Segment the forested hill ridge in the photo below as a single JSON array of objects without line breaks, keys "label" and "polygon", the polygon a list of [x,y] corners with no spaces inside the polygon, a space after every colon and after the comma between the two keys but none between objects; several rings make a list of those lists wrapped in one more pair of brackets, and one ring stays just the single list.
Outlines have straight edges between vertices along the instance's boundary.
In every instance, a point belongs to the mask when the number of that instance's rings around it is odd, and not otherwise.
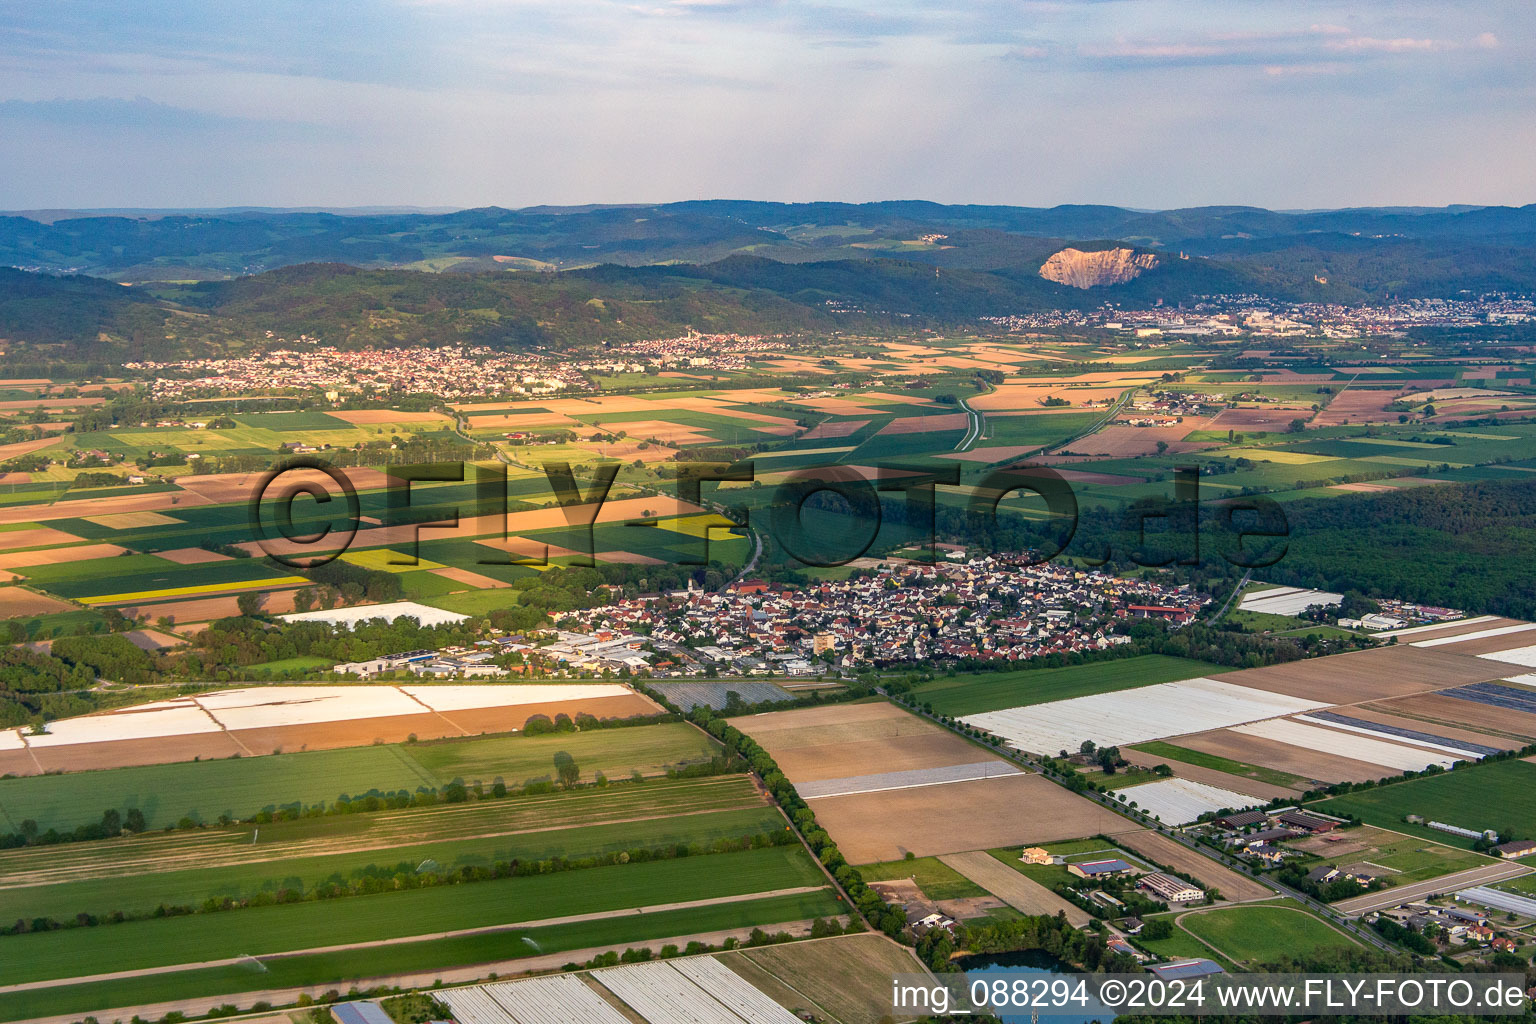
[{"label": "forested hill ridge", "polygon": [[[1102,293],[1046,281],[1034,270],[939,269],[911,261],[870,258],[794,264],[756,257],[734,256],[706,265],[604,266],[553,273],[438,273],[398,269],[362,269],[340,264],[304,264],[225,281],[123,285],[79,275],[65,277],[0,268],[0,339],[14,344],[59,348],[58,355],[77,360],[155,359],[240,352],[262,343],[268,330],[289,338],[304,335],[341,347],[466,343],[506,349],[563,348],[673,336],[690,328],[705,332],[758,334],[976,325],[978,317],[1099,306]],[[1255,292],[1256,281],[1209,262],[1172,260],[1117,288],[1121,301],[1178,303],[1202,294]],[[1339,298],[1310,280],[1296,289],[1296,297]]]},{"label": "forested hill ridge", "polygon": [[244,210],[145,216],[0,215],[0,265],[57,273],[79,273],[131,282],[231,278],[297,264],[335,262],[358,266],[465,272],[569,269],[601,265],[712,264],[737,254],[790,263],[892,258],[924,265],[1034,275],[1051,254],[1069,246],[1088,251],[1122,246],[1159,253],[1165,267],[1183,254],[1263,293],[1285,298],[1321,277],[1331,283],[1326,298],[1355,301],[1392,295],[1427,296],[1536,288],[1536,206],[1356,209],[1291,213],[1247,207],[1212,207],[1150,212],[1107,206],[1063,206],[1047,209],[1000,206],[952,206],[923,202],[788,204],[718,200],[652,205],[472,209],[445,213],[361,212],[354,214]]}]

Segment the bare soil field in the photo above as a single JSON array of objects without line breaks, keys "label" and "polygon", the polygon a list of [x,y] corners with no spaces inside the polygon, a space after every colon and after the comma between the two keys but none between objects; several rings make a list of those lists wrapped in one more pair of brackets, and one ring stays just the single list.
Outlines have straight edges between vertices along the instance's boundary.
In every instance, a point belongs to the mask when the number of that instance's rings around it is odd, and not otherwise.
[{"label": "bare soil field", "polygon": [[450,418],[440,413],[424,411],[405,412],[386,409],[339,411],[330,412],[329,415],[355,425],[369,425],[383,423],[437,423],[448,427],[453,422]]},{"label": "bare soil field", "polygon": [[348,747],[367,746],[377,743],[403,743],[413,735],[422,740],[464,736],[470,734],[439,713],[425,711],[419,714],[378,717],[330,722],[231,730],[225,733],[249,753],[255,755]]},{"label": "bare soil field", "polygon": [[[258,473],[237,473],[182,476],[175,481],[183,490],[221,504],[247,501],[253,496],[264,474]],[[363,467],[348,467],[339,470],[356,491],[386,488],[390,479],[385,473],[375,469]],[[286,490],[304,482],[313,482],[335,493],[336,485],[327,475],[316,471],[295,471],[284,474],[281,486]]]},{"label": "bare soil field", "polygon": [[952,452],[940,454],[936,457],[969,462],[991,463],[1016,458],[1040,450],[1040,446],[1011,446],[977,447],[964,452]]},{"label": "bare soil field", "polygon": [[1400,770],[1370,763],[1322,753],[1256,736],[1234,733],[1228,730],[1216,730],[1169,739],[1176,745],[1246,763],[1280,770],[1311,780],[1330,783],[1342,781],[1365,781],[1400,774]]},{"label": "bare soil field", "polygon": [[871,421],[867,420],[858,420],[829,421],[818,425],[802,435],[802,439],[832,439],[846,437],[856,432]]},{"label": "bare soil field", "polygon": [[[542,715],[553,720],[556,715],[563,713],[574,717],[579,714],[589,714],[599,719],[616,719],[661,714],[664,710],[640,693],[622,696],[478,709],[456,710],[437,712],[436,717],[443,719],[466,735],[509,732],[522,729],[528,720],[536,715]],[[445,731],[439,735],[455,735]],[[427,738],[424,733],[419,738]]]},{"label": "bare soil field", "polygon": [[76,606],[49,595],[35,593],[18,586],[0,587],[0,619],[24,616],[39,615],[71,610]]},{"label": "bare soil field", "polygon": [[[184,601],[120,606],[119,610],[127,616],[147,615],[150,622],[155,622],[163,616],[170,616],[178,626],[184,623],[203,622],[238,614],[238,594],[222,594],[216,597],[200,598]],[[268,590],[262,609],[269,614],[280,614],[294,611],[293,598],[298,588],[284,590]]]},{"label": "bare soil field", "polygon": [[1273,896],[1274,892],[1257,882],[1225,867],[1167,837],[1149,830],[1143,829],[1124,833],[1116,833],[1111,836],[1116,843],[1133,852],[1194,878],[1205,887],[1217,889],[1224,898],[1235,901],[1255,900]]},{"label": "bare soil field", "polygon": [[81,542],[83,538],[49,527],[7,531],[0,531],[0,552],[48,546],[76,544]]},{"label": "bare soil field", "polygon": [[188,565],[230,560],[232,556],[217,553],[200,548],[183,548],[166,551],[154,552],[157,556],[177,564]]},{"label": "bare soil field", "polygon": [[1536,741],[1536,715],[1436,694],[1428,694],[1371,704],[1370,709],[1389,714],[1395,714],[1436,725],[1447,723],[1477,731],[1482,730],[1501,736],[1516,737],[1525,742]]},{"label": "bare soil field", "polygon": [[854,416],[870,414],[872,410],[869,405],[844,398],[833,398],[801,399],[791,398],[786,401],[832,415]]},{"label": "bare soil field", "polygon": [[969,417],[965,412],[952,414],[939,414],[928,416],[900,417],[894,418],[879,430],[877,434],[902,434],[964,429],[969,423]]},{"label": "bare soil field", "polygon": [[1383,493],[1399,489],[1385,484],[1359,483],[1347,483],[1345,484],[1332,485],[1329,489],[1338,491],[1354,493]]},{"label": "bare soil field", "polygon": [[1156,454],[1159,441],[1167,443],[1167,452],[1176,454],[1218,447],[1215,442],[1189,442],[1181,439],[1200,426],[1192,420],[1169,427],[1137,427],[1126,425],[1107,426],[1093,434],[1072,442],[1068,447],[1073,453],[1120,458]]},{"label": "bare soil field", "polygon": [[19,456],[29,454],[59,443],[59,439],[55,437],[42,438],[0,445],[0,460],[7,460]]},{"label": "bare soil field", "polygon": [[1160,764],[1166,764],[1173,769],[1176,777],[1183,778],[1265,800],[1279,798],[1288,799],[1300,794],[1303,790],[1293,789],[1259,781],[1164,756],[1157,756],[1129,747],[1121,747],[1122,756],[1132,764],[1150,768]]},{"label": "bare soil field", "polygon": [[190,761],[199,758],[205,760],[259,752],[244,747],[235,741],[228,732],[209,732],[189,735],[37,747],[31,751],[46,772],[67,772]]},{"label": "bare soil field", "polygon": [[466,569],[451,567],[430,570],[434,575],[478,589],[499,589],[511,587],[509,583],[476,573]]},{"label": "bare soil field", "polygon": [[179,524],[184,521],[157,512],[146,511],[84,517],[85,520],[106,528],[116,530]]},{"label": "bare soil field", "polygon": [[909,850],[918,857],[1076,838],[1115,831],[1127,820],[1038,776],[1017,775],[959,783],[819,799],[815,808],[818,821],[832,836],[850,863],[900,860]]},{"label": "bare soil field", "polygon": [[126,553],[127,549],[114,544],[100,543],[24,551],[17,551],[0,554],[0,568],[11,569],[69,563],[99,558],[115,557]]},{"label": "bare soil field", "polygon": [[1402,393],[1399,389],[1372,389],[1348,388],[1333,399],[1310,423],[1315,427],[1339,426],[1346,422],[1352,423],[1383,422],[1396,417],[1386,411],[1388,405],[1397,399]]},{"label": "bare soil field", "polygon": [[1059,379],[1049,379],[1042,383],[1024,383],[1011,378],[991,392],[970,399],[969,404],[980,411],[1010,414],[1053,413],[1063,411],[1064,407],[1043,405],[1048,398],[1064,399],[1073,408],[1081,408],[1090,402],[1111,403],[1118,399],[1123,387],[1074,386]]},{"label": "bare soil field", "polygon": [[185,492],[163,491],[130,495],[123,495],[58,503],[48,506],[24,505],[0,509],[0,523],[4,524],[54,520],[68,518],[87,518],[97,515],[193,506],[211,504],[211,500],[199,494]]},{"label": "bare soil field", "polygon": [[1434,691],[1445,687],[1496,679],[1509,670],[1495,662],[1450,653],[1446,650],[1400,645],[1338,655],[1325,659],[1313,659],[1212,676],[1221,681],[1313,700],[1347,704]]},{"label": "bare soil field", "polygon": [[598,561],[620,564],[651,565],[658,565],[665,564],[663,560],[627,551],[605,551],[594,553],[594,559]]},{"label": "bare soil field", "polygon": [[579,430],[586,428],[584,424],[563,414],[555,413],[519,413],[517,414],[490,414],[472,415],[469,419],[469,426],[471,430],[490,429],[504,429],[512,431],[522,431],[546,427],[558,427]]},{"label": "bare soil field", "polygon": [[0,776],[9,775],[22,776],[42,774],[41,770],[26,749],[13,749],[0,751]]},{"label": "bare soil field", "polygon": [[933,733],[801,747],[773,756],[791,781],[802,782],[983,762],[990,758],[985,751],[950,733],[937,730]]}]

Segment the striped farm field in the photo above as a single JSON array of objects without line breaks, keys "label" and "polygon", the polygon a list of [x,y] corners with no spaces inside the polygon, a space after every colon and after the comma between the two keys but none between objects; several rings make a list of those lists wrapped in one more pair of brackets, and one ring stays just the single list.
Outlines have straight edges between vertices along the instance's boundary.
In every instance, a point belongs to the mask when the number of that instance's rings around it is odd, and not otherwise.
[{"label": "striped farm field", "polygon": [[615,950],[676,936],[759,926],[771,931],[775,925],[837,915],[845,910],[826,889],[815,892],[743,900],[712,906],[616,916],[567,924],[293,956],[99,982],[36,989],[8,994],[0,1006],[0,1021],[16,1021],[49,1014],[81,1014],[107,1007],[131,1006],[182,998],[215,997],[301,986],[323,987],[356,979],[519,959],[538,952],[551,953],[597,948]]},{"label": "striped farm field", "polygon": [[939,714],[957,716],[1043,703],[1204,676],[1223,670],[1213,664],[1166,655],[1142,655],[1129,658],[1066,667],[966,674],[940,678],[917,687],[913,692]]},{"label": "striped farm field", "polygon": [[25,819],[37,821],[41,830],[68,829],[99,820],[103,810],[140,808],[150,829],[176,824],[183,816],[209,823],[223,814],[245,819],[267,808],[334,802],[340,794],[439,788],[455,779],[491,787],[499,778],[512,788],[553,775],[553,754],[562,750],[570,753],[588,782],[600,771],[612,778],[660,774],[667,769],[709,760],[720,748],[708,737],[684,723],[663,724],[532,737],[513,735],[413,744],[372,746],[0,779],[0,827],[14,832]]},{"label": "striped farm field", "polygon": [[1368,824],[1413,835],[1464,848],[1471,848],[1473,840],[1404,821],[1409,814],[1474,830],[1491,829],[1522,836],[1529,832],[1531,822],[1536,820],[1536,765],[1522,760],[1503,760],[1488,763],[1465,765],[1450,772],[1354,792],[1315,804],[1318,810],[1331,814],[1355,814]]},{"label": "striped farm field", "polygon": [[[746,784],[747,806],[735,810],[693,811],[684,800],[621,803],[632,817],[626,821],[618,810],[608,810],[599,824],[573,824],[603,808],[584,805],[567,820],[561,807],[543,804],[544,821],[518,820],[520,808],[510,807],[509,821],[488,823],[489,834],[459,839],[439,838],[435,818],[451,816],[452,808],[415,813],[413,819],[422,829],[414,838],[432,837],[432,841],[370,849],[368,832],[294,846],[351,850],[345,853],[262,860],[267,825],[254,835],[264,841],[251,846],[252,830],[240,834],[246,843],[227,843],[220,849],[225,860],[245,851],[245,859],[218,865],[219,851],[200,852],[195,841],[181,844],[190,848],[176,852],[182,863],[216,863],[177,870],[142,871],[87,880],[0,890],[8,912],[29,919],[45,917],[68,921],[80,913],[148,915],[158,906],[198,906],[207,898],[249,899],[282,890],[308,894],[318,885],[337,879],[349,882],[414,874],[422,865],[436,862],[435,872],[446,873],[503,862],[535,862],[561,858],[577,859],[634,850],[685,847],[707,850],[716,840],[772,834],[785,828],[782,816],[762,803]],[[490,804],[516,804],[521,801],[507,800]]]},{"label": "striped farm field", "polygon": [[323,901],[273,906],[3,937],[0,985],[96,973],[104,965],[122,971],[192,963],[474,928],[821,885],[826,878],[803,848],[797,845],[630,864]]}]

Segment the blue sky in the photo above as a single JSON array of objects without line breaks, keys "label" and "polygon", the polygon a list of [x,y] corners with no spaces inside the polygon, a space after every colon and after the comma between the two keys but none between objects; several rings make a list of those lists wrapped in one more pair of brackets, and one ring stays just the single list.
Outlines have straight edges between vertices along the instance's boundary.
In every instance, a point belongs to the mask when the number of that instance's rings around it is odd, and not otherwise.
[{"label": "blue sky", "polygon": [[1243,0],[409,0],[213,3],[202,0],[0,0],[0,208],[261,205],[522,205],[730,198],[861,201],[892,198],[1027,205],[1105,202],[1142,208],[1243,203],[1280,208],[1536,202],[1536,6],[1527,2]]}]

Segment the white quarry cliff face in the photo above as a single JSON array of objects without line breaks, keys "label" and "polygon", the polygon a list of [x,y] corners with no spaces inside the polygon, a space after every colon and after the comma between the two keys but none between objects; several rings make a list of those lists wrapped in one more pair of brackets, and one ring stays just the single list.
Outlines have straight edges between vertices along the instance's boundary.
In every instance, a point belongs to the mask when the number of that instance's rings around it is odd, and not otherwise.
[{"label": "white quarry cliff face", "polygon": [[1040,269],[1039,274],[1044,279],[1081,289],[1127,282],[1158,265],[1158,258],[1152,253],[1137,254],[1132,249],[1120,248],[1091,252],[1085,252],[1069,247],[1050,256]]}]

